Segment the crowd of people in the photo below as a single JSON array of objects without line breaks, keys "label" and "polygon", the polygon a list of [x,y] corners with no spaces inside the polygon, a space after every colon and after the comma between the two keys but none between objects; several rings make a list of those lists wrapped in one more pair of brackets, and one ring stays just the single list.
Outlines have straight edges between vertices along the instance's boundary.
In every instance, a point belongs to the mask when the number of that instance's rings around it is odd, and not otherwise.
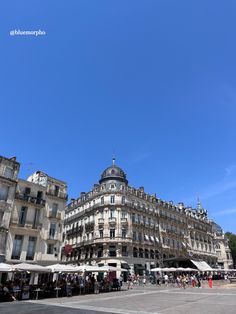
[{"label": "crowd of people", "polygon": [[30,284],[30,279],[17,278],[13,280],[7,281],[3,284],[0,284],[0,302],[6,302],[18,300],[43,298],[60,297],[84,294],[104,292],[109,292],[113,290],[120,290],[123,283],[123,278],[121,275],[119,278],[107,276],[102,276],[96,275],[89,273],[84,274],[86,275],[66,274],[60,274],[58,279],[53,281],[51,276],[47,277],[40,278],[39,283],[36,285]]},{"label": "crowd of people", "polygon": [[227,275],[222,276],[220,275],[205,274],[195,273],[156,273],[156,276],[152,276],[128,275],[128,283],[127,288],[132,289],[136,286],[146,286],[148,282],[152,284],[156,284],[158,286],[166,286],[186,289],[187,287],[198,288],[202,288],[202,280],[207,280],[210,288],[212,288],[213,283],[213,279],[223,279],[227,281],[228,277]]},{"label": "crowd of people", "polygon": [[[42,298],[61,297],[84,294],[104,292],[109,292],[113,290],[120,290],[124,282],[123,276],[116,278],[114,271],[113,273],[95,275],[91,273],[79,274],[58,274],[57,279],[53,280],[53,274],[48,274],[39,277],[38,285],[30,284],[30,275],[20,276],[21,275],[15,276],[13,280],[7,281],[3,284],[0,284],[0,302],[6,302],[18,300],[35,299]],[[145,286],[149,283],[159,286],[173,287],[186,289],[187,287],[198,288],[202,288],[202,280],[208,280],[209,287],[212,288],[212,279],[223,279],[227,281],[228,279],[227,275],[217,274],[217,278],[211,274],[189,273],[157,273],[149,276],[133,275],[129,274],[127,278],[126,289],[132,289],[136,286]]]}]

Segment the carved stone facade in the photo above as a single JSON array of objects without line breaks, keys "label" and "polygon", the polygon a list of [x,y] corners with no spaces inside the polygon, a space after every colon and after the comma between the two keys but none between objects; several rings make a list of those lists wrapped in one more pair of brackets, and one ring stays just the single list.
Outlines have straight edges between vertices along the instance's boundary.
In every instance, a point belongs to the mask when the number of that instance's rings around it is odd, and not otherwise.
[{"label": "carved stone facade", "polygon": [[63,240],[63,230],[64,210],[66,205],[67,195],[67,186],[65,182],[55,179],[40,171],[38,171],[32,175],[26,180],[18,179],[18,174],[20,165],[14,158],[8,159],[0,156],[0,253],[1,259],[9,263],[30,262],[36,262],[42,265],[57,263],[61,260],[61,248]]},{"label": "carved stone facade", "polygon": [[229,247],[229,241],[220,226],[214,223],[213,225],[213,229],[215,233],[215,246],[217,257],[217,263],[219,268],[230,269],[228,268],[233,268],[233,261],[231,251]]},{"label": "carved stone facade", "polygon": [[162,266],[165,261],[172,258],[195,258],[202,259],[212,266],[216,266],[217,258],[214,242],[214,233],[212,229],[212,223],[207,217],[207,213],[199,203],[197,209],[185,207],[183,203],[176,205],[171,202],[167,202],[145,192],[143,187],[136,189],[129,186],[124,171],[113,163],[102,174],[99,184],[95,184],[92,190],[87,193],[82,193],[78,199],[73,199],[66,208],[64,225],[65,239],[65,245],[63,249],[63,261],[78,263],[90,263],[95,261],[99,263],[108,263],[123,267],[128,264],[131,272],[140,273],[149,272],[152,267]]},{"label": "carved stone facade", "polygon": [[20,166],[15,157],[9,158],[4,157],[0,155],[0,262],[5,261],[6,255],[6,248],[7,250],[6,243],[7,237],[9,232],[10,220],[13,208],[14,199],[17,182],[18,174]]}]

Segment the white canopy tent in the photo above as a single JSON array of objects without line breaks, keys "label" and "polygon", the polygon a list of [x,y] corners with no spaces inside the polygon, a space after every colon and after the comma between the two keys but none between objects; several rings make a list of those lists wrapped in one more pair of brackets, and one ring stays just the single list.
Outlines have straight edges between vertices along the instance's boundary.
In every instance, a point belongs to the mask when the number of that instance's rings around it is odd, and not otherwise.
[{"label": "white canopy tent", "polygon": [[78,272],[78,271],[75,266],[70,265],[58,264],[54,264],[46,267],[49,271],[56,272],[60,272],[65,273],[65,272],[69,273]]},{"label": "white canopy tent", "polygon": [[13,270],[16,271],[26,271],[40,273],[44,273],[42,272],[46,273],[52,271],[49,269],[47,269],[47,267],[40,266],[40,265],[25,263],[21,263],[19,264],[11,265],[13,266]]},{"label": "white canopy tent", "polygon": [[99,267],[100,269],[101,271],[101,269],[106,272],[107,270],[107,272],[112,271],[116,271],[127,272],[127,269],[122,268],[118,267],[111,266],[107,265]]},{"label": "white canopy tent", "polygon": [[12,272],[13,270],[13,266],[12,268],[13,265],[8,264],[4,263],[0,263],[0,272]]},{"label": "white canopy tent", "polygon": [[99,266],[95,265],[96,266],[86,265],[80,265],[82,266],[77,266],[75,267],[78,272],[101,272],[118,271],[122,271],[127,272],[127,269],[122,268],[118,267],[115,267],[107,265],[103,266]]},{"label": "white canopy tent", "polygon": [[75,267],[78,272],[97,272],[101,271],[102,273],[101,267],[100,267],[97,265],[92,266],[90,265],[80,265],[82,266],[77,266]]},{"label": "white canopy tent", "polygon": [[151,272],[160,272],[164,269],[162,268],[153,268],[152,267]]}]

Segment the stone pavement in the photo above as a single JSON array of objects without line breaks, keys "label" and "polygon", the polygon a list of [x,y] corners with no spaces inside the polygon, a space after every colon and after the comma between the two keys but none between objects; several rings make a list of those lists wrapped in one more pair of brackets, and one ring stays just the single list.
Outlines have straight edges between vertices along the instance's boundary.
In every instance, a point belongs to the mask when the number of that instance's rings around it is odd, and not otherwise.
[{"label": "stone pavement", "polygon": [[145,287],[133,287],[135,289],[94,295],[84,295],[65,298],[36,300],[15,302],[6,304],[0,304],[0,313],[9,314],[16,312],[19,314],[23,313],[28,314],[34,313],[39,314],[46,312],[49,314],[57,313],[55,314],[72,314],[76,313],[81,314],[106,314],[110,313],[117,314],[174,314],[178,313],[205,314],[236,314],[236,287],[228,285],[226,286],[216,286],[211,289],[206,286],[201,289],[195,288],[180,289],[169,286],[167,287],[157,287],[153,285]]}]

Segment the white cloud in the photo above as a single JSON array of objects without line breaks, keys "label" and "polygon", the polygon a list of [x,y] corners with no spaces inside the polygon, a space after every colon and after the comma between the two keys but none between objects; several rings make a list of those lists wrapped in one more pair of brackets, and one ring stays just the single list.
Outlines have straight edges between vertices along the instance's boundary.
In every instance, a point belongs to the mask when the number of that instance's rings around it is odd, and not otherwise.
[{"label": "white cloud", "polygon": [[226,176],[228,177],[235,173],[236,171],[236,164],[232,164],[234,165],[231,165],[225,168]]}]

